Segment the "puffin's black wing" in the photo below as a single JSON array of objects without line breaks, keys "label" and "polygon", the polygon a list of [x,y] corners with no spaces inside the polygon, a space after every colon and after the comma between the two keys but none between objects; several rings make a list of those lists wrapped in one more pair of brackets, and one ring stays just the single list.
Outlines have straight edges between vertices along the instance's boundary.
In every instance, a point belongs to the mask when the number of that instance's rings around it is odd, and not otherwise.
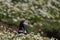
[{"label": "puffin's black wing", "polygon": [[19,25],[19,27],[18,25],[19,29],[18,33],[20,33],[20,30],[22,30],[24,34],[26,30],[27,32],[27,25],[24,24],[25,20],[22,20]]}]

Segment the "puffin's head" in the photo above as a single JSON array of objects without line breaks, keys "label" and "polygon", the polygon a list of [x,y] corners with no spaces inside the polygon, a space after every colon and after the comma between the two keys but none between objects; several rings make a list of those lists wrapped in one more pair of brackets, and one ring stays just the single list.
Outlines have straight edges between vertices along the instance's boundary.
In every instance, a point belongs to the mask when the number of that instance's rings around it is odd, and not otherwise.
[{"label": "puffin's head", "polygon": [[19,23],[26,25],[28,25],[28,21],[24,20],[20,20],[22,21]]}]

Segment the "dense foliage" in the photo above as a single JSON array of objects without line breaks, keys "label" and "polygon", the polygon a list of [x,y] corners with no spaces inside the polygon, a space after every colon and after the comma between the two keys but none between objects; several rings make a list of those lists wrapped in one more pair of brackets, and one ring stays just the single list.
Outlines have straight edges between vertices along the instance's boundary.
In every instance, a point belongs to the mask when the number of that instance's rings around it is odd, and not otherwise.
[{"label": "dense foliage", "polygon": [[[36,30],[34,31],[41,29],[44,31],[50,31],[54,32],[51,30],[55,29],[54,30],[58,31],[58,35],[60,32],[60,0],[12,0],[14,1],[10,0],[12,1],[6,0],[7,1],[1,0],[0,3],[0,19],[1,19],[6,22],[8,23],[12,23],[16,25],[18,25],[20,20],[24,18],[25,19],[29,21],[31,26],[32,25],[35,27],[32,28]],[[34,25],[35,25],[36,26],[34,26]]]}]

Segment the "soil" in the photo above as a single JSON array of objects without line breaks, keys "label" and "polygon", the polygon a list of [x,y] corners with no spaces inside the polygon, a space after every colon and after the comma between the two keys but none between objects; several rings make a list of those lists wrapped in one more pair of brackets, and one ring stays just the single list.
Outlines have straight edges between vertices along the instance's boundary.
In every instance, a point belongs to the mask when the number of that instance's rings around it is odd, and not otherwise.
[{"label": "soil", "polygon": [[17,32],[18,31],[18,27],[12,24],[11,24],[4,22],[0,21],[0,30],[4,31],[2,30],[13,32]]}]

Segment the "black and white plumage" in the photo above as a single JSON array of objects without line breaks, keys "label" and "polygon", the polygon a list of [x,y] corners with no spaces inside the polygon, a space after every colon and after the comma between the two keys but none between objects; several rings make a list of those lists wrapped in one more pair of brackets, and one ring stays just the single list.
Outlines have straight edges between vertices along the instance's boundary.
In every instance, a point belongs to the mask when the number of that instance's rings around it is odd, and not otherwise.
[{"label": "black and white plumage", "polygon": [[[19,34],[22,33],[26,34],[27,32],[27,25],[25,23],[27,22],[24,20],[22,20],[19,25],[18,28],[19,26],[19,31],[18,32]],[[22,31],[22,32],[21,33],[21,31]]]}]

